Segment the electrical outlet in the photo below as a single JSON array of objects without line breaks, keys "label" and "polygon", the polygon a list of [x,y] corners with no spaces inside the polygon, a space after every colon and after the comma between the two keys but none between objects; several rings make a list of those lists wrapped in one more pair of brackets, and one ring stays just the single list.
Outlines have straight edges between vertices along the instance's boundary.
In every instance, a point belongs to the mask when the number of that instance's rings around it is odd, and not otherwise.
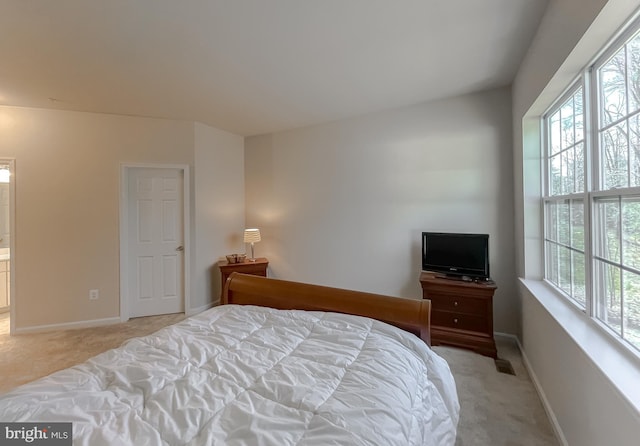
[{"label": "electrical outlet", "polygon": [[89,299],[91,300],[95,300],[99,299],[99,290],[97,289],[93,289],[89,290]]}]

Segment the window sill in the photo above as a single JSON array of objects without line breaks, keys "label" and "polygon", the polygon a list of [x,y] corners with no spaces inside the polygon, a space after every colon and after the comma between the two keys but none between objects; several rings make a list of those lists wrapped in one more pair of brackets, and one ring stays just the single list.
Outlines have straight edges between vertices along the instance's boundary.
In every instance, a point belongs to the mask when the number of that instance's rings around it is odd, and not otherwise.
[{"label": "window sill", "polygon": [[545,281],[520,278],[520,282],[547,311],[620,392],[636,411],[640,413],[640,387],[637,382],[640,375],[640,356],[623,345],[615,339],[564,297],[560,295]]}]

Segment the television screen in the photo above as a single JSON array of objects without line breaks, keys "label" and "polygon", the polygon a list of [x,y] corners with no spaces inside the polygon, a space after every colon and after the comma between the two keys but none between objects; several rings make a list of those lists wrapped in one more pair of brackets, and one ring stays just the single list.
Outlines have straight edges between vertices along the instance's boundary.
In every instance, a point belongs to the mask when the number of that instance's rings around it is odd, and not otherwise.
[{"label": "television screen", "polygon": [[489,279],[489,234],[481,234],[443,233],[429,232],[422,232],[422,270],[438,272],[448,275],[485,279]]}]

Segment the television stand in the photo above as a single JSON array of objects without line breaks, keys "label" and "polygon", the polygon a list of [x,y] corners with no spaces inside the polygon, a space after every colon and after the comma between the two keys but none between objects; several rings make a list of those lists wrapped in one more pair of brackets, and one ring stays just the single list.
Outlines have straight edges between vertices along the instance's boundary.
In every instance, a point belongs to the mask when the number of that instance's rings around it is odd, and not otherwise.
[{"label": "television stand", "polygon": [[449,345],[469,349],[486,356],[497,358],[497,351],[493,334],[493,314],[492,301],[494,293],[497,287],[493,281],[464,281],[459,278],[447,277],[436,273],[422,272],[420,276],[420,281],[423,291],[423,298],[431,300],[431,339],[432,345]]}]

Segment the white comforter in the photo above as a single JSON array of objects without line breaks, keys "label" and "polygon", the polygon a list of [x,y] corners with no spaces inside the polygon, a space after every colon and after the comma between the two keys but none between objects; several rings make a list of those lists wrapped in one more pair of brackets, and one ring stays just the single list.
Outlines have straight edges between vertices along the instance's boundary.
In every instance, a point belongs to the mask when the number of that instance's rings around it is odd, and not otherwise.
[{"label": "white comforter", "polygon": [[73,421],[74,444],[81,445],[313,445],[454,445],[459,408],[454,380],[446,363],[416,337],[386,324],[365,318],[332,313],[275,310],[261,307],[227,305],[217,307],[146,337],[132,339],[119,348],[105,352],[82,364],[20,387],[0,397],[0,421]]}]

